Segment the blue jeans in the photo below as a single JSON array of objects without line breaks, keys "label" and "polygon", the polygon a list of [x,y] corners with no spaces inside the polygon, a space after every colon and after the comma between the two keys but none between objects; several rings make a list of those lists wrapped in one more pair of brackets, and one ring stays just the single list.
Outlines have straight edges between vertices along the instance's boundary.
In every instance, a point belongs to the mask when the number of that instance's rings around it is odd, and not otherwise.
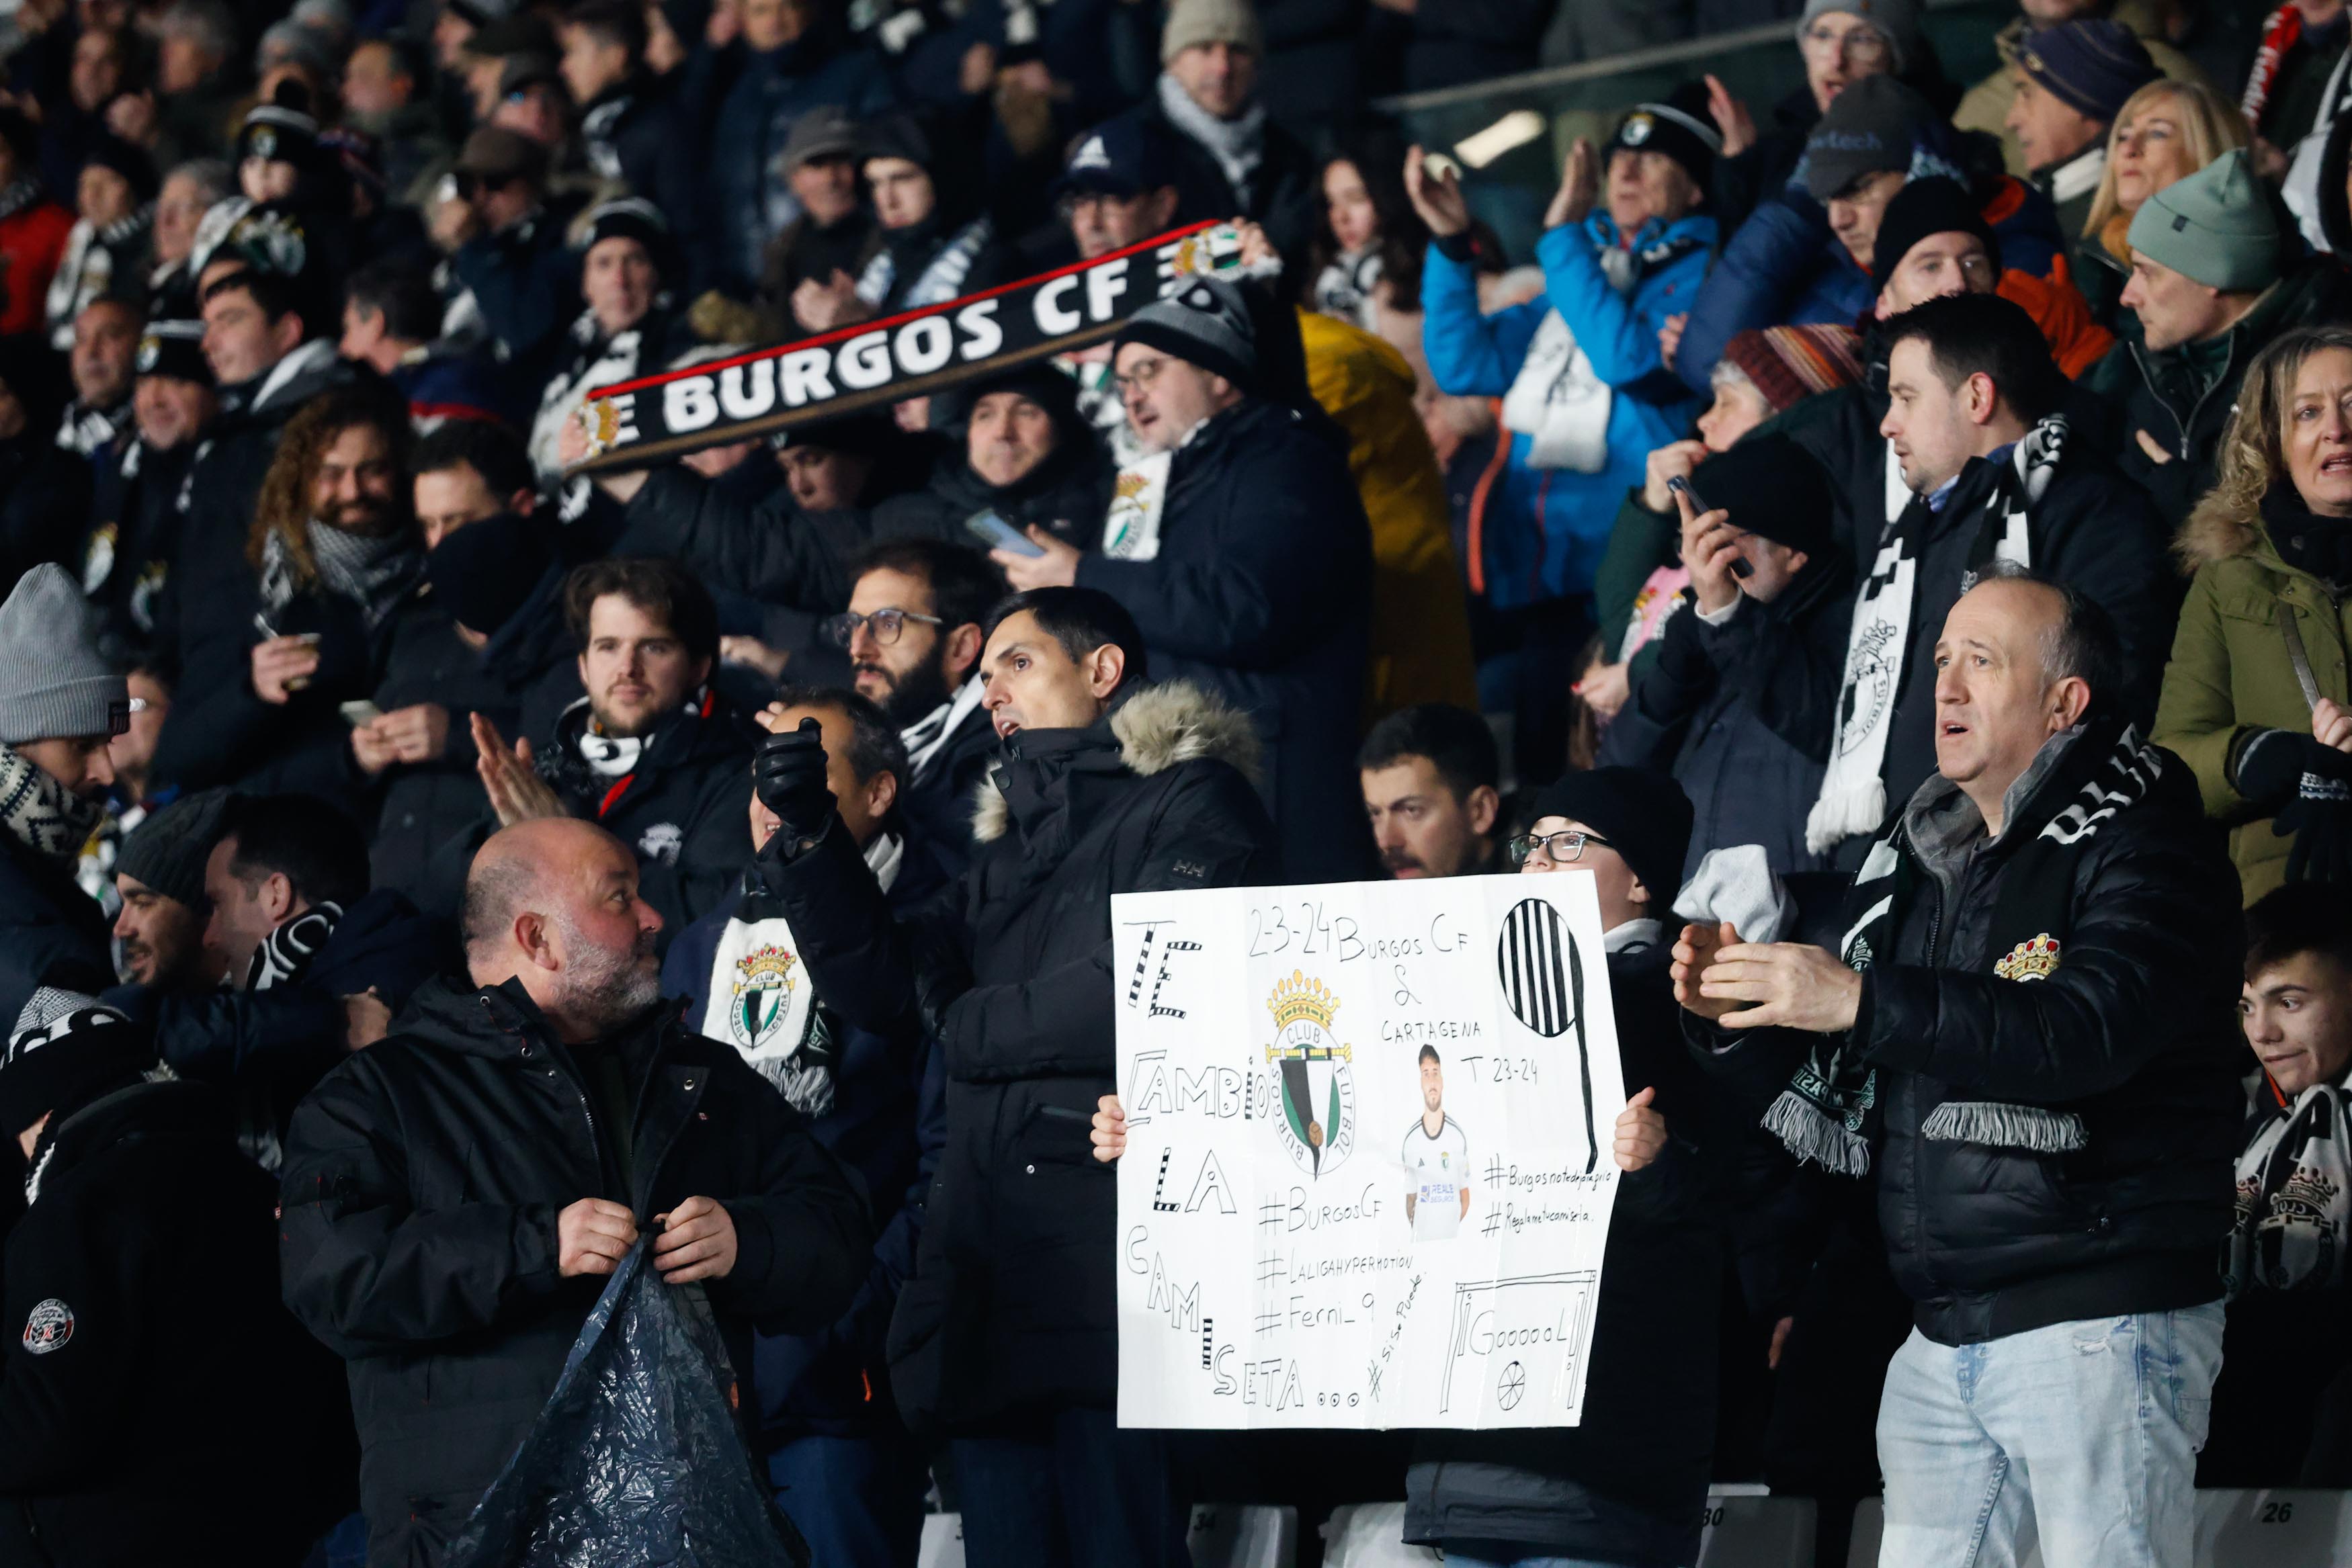
[{"label": "blue jeans", "polygon": [[1889,1365],[1877,1425],[1878,1453],[1885,1481],[1885,1525],[1878,1568],[1967,1568],[2015,1563],[2018,1528],[2031,1510],[2046,1568],[2189,1568],[2192,1559],[2195,1454],[2204,1442],[2221,1348],[2223,1309],[2218,1302],[2185,1310],[2063,1322],[1974,1345],[1943,1347],[1914,1330]]},{"label": "blue jeans", "polygon": [[1069,1408],[985,1436],[956,1437],[951,1446],[968,1568],[1091,1568],[1099,1563],[1126,1568],[1189,1568],[1190,1499],[1166,1431],[1118,1428],[1111,1410]]},{"label": "blue jeans", "polygon": [[812,1562],[824,1568],[911,1568],[917,1558],[929,1477],[921,1457],[908,1439],[807,1436],[787,1443],[768,1455],[767,1469],[776,1503],[799,1530],[810,1547]]}]

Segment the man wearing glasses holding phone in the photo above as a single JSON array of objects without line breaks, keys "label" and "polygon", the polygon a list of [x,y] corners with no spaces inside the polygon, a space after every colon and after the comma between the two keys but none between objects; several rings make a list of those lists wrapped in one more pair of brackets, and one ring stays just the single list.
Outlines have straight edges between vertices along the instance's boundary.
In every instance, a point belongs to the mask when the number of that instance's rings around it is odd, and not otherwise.
[{"label": "man wearing glasses holding phone", "polygon": [[429,218],[434,243],[451,255],[451,270],[470,294],[498,345],[500,360],[521,367],[518,381],[534,381],[580,309],[580,263],[566,243],[565,227],[575,206],[548,206],[547,153],[538,142],[516,131],[494,125],[477,129],[465,143],[453,172],[442,184]]}]

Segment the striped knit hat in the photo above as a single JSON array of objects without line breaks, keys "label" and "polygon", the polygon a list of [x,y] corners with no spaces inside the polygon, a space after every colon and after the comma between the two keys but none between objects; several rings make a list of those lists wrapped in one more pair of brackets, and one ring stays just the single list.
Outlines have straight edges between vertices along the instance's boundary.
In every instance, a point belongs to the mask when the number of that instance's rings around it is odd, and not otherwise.
[{"label": "striped knit hat", "polygon": [[1859,334],[1853,329],[1830,323],[1743,330],[1731,339],[1722,358],[1747,376],[1777,414],[1810,396],[1860,382],[1864,373],[1858,355]]}]

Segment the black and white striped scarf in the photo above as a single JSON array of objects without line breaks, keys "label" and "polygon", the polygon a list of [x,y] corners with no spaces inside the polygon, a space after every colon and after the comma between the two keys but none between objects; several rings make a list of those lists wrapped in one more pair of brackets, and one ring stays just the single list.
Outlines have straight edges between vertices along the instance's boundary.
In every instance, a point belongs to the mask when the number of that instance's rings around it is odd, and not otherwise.
[{"label": "black and white striped scarf", "polygon": [[[1929,498],[1900,491],[1899,467],[1891,445],[1887,453],[1888,516],[1876,554],[1853,611],[1836,714],[1832,751],[1820,795],[1807,817],[1806,839],[1811,853],[1826,854],[1849,837],[1875,831],[1890,808],[1882,772],[1905,669],[1916,600],[1916,536],[1934,515]],[[2008,459],[1996,466],[1994,486],[1979,504],[1976,535],[1968,559],[1972,572],[1998,559],[2030,568],[2029,513],[2043,496],[2062,462],[2069,428],[2063,417],[2052,414],[2015,442]]]},{"label": "black and white striped scarf", "polygon": [[[922,270],[893,308],[912,309],[947,302],[959,297],[980,255],[992,238],[992,224],[983,215],[966,225],[943,246]],[[867,265],[855,287],[856,297],[870,307],[877,307],[889,297],[896,281],[898,263],[891,247],[886,245]]]},{"label": "black and white striped scarf", "polygon": [[329,941],[344,911],[334,902],[321,902],[275,926],[257,946],[248,967],[245,988],[252,992],[289,987],[299,982],[318,953]]},{"label": "black and white striped scarf", "polygon": [[[307,522],[308,539],[320,583],[329,591],[354,601],[361,610],[367,627],[373,632],[405,600],[424,573],[424,554],[405,528],[388,537],[373,538],[326,525],[314,518]],[[298,592],[293,559],[281,533],[274,529],[265,538],[260,579],[261,596],[272,612],[283,611]]]},{"label": "black and white striped scarf", "polygon": [[[1990,925],[1987,966],[1996,977],[2024,984],[2044,979],[2059,967],[2071,932],[2074,870],[2085,844],[2106,821],[2147,798],[2163,771],[2163,757],[2125,722],[2093,721],[2052,740],[2011,789],[2002,840],[2018,839],[2002,874]],[[1957,798],[1958,788],[1939,775],[1924,783],[1899,821],[1871,849],[1853,883],[1841,959],[1860,973],[1892,954],[1902,919],[1925,873],[1922,853],[1950,859],[1984,829],[1982,818]],[[1815,1037],[1811,1052],[1761,1121],[1801,1160],[1811,1159],[1833,1173],[1859,1176],[1869,1171],[1869,1119],[1878,1099],[1875,1070],[1864,1059],[1868,1042],[1849,1030]],[[1923,1138],[2046,1153],[2067,1152],[2084,1147],[2085,1131],[2079,1116],[2045,1107],[1990,1101],[1948,1101],[1936,1107],[1920,1128]]]}]

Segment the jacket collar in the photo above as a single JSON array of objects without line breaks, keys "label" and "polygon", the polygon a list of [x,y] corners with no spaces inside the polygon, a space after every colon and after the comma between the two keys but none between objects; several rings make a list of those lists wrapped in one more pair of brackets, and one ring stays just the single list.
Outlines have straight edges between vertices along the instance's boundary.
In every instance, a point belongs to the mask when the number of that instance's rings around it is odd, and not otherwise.
[{"label": "jacket collar", "polygon": [[[1070,771],[1104,776],[1125,771],[1147,778],[1185,761],[1207,758],[1223,760],[1255,779],[1258,764],[1258,740],[1247,716],[1187,681],[1133,687],[1121,694],[1108,715],[1085,730],[1018,732],[981,785],[974,815],[974,838],[981,842],[993,841],[1018,821],[1024,840],[1066,800]],[[1008,793],[1022,803],[1008,807]]]}]

